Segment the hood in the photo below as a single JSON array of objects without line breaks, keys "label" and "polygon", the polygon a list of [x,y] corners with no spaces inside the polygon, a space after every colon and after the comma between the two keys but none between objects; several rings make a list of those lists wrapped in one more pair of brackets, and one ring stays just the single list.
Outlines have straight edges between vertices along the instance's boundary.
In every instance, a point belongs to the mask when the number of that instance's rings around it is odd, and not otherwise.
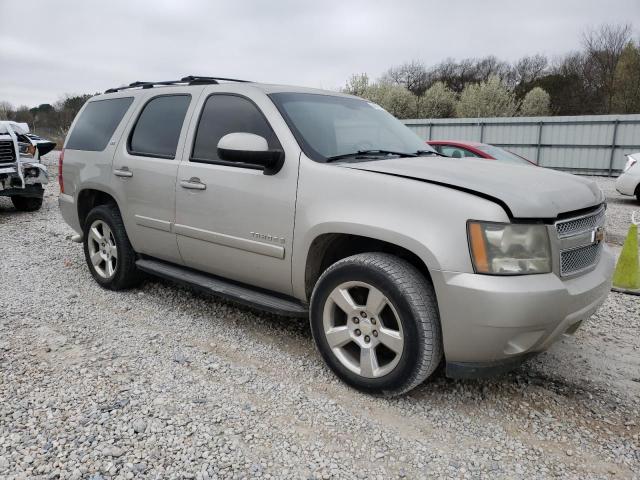
[{"label": "hood", "polygon": [[532,166],[507,164],[496,161],[487,161],[476,159],[457,159],[424,157],[376,160],[356,163],[341,164],[344,167],[413,179],[448,186],[479,195],[501,204],[511,218],[531,218],[542,219],[555,218],[561,214],[595,206],[604,202],[604,195],[594,181],[554,170]]},{"label": "hood", "polygon": [[15,132],[19,134],[25,134],[29,132],[29,128],[27,123],[21,123],[13,121],[0,121],[0,134],[9,134],[9,126]]}]

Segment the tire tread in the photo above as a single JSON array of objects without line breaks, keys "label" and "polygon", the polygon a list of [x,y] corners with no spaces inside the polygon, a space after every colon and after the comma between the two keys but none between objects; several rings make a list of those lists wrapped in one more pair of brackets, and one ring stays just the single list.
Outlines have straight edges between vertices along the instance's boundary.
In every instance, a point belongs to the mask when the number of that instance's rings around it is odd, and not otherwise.
[{"label": "tire tread", "polygon": [[[84,247],[88,265],[92,274],[99,284],[105,288],[112,290],[123,290],[132,288],[140,284],[145,275],[136,266],[137,255],[130,242],[119,210],[117,206],[113,204],[104,204],[98,206],[91,210],[87,216],[85,228],[85,243]],[[112,231],[118,238],[122,244],[118,249],[118,266],[121,270],[111,279],[105,282],[105,281],[97,277],[95,273],[88,257],[86,243],[87,229],[97,215],[103,219],[107,218],[111,223]]]},{"label": "tire tread", "polygon": [[[418,340],[420,345],[417,366],[399,388],[384,393],[385,396],[392,396],[401,395],[409,391],[425,381],[438,367],[442,358],[442,337],[436,298],[432,284],[417,268],[407,261],[392,254],[374,252],[354,255],[340,260],[329,267],[321,276],[318,283],[333,271],[345,265],[357,265],[375,270],[385,275],[390,281],[394,282],[399,290],[407,299],[414,314],[414,318],[419,324],[418,331],[423,334]],[[314,300],[312,295],[312,304]]]}]

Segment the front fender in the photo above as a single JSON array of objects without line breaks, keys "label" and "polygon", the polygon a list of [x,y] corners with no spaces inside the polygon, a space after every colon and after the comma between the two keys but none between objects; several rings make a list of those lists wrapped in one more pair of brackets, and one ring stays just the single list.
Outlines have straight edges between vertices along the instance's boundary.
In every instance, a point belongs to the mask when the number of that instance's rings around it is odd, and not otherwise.
[{"label": "front fender", "polygon": [[[295,225],[292,273],[293,291],[297,298],[304,299],[306,294],[305,283],[305,273],[310,247],[318,236],[329,233],[351,234],[376,239],[399,246],[412,252],[422,260],[429,270],[441,270],[465,272],[473,272],[468,249],[466,223],[470,218],[508,223],[509,218],[500,205],[469,193],[412,179],[400,178],[378,173],[345,168],[338,165],[317,163],[302,157],[301,162]],[[418,159],[415,161],[429,161],[429,159]]]}]

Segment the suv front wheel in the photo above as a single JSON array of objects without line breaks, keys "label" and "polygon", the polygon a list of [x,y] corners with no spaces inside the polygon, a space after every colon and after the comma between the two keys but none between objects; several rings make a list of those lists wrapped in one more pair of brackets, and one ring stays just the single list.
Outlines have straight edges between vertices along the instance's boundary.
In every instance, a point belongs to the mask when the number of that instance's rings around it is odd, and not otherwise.
[{"label": "suv front wheel", "polygon": [[336,375],[348,384],[367,393],[390,395],[398,395],[410,390],[428,378],[438,366],[442,357],[441,331],[435,294],[429,281],[411,263],[392,255],[381,253],[365,253],[343,259],[329,267],[318,280],[312,296],[310,317],[312,333],[318,349],[326,362]]},{"label": "suv front wheel", "polygon": [[129,240],[118,208],[114,205],[100,205],[90,211],[85,221],[83,240],[85,259],[93,277],[102,287],[113,290],[120,290],[130,288],[139,284],[142,279],[142,274],[135,265],[136,254]]}]

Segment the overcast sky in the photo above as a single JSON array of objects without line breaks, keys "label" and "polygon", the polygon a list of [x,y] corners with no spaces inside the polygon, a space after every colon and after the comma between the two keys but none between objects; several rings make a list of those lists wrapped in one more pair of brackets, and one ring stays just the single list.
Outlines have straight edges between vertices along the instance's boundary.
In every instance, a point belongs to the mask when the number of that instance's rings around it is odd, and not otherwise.
[{"label": "overcast sky", "polygon": [[459,58],[493,55],[506,60],[513,60],[528,54],[542,53],[552,57],[580,47],[581,33],[587,28],[604,23],[623,23],[635,20],[635,36],[640,26],[640,0],[528,0],[394,0],[384,1],[314,0],[217,1],[209,0],[112,0],[106,1],[76,0],[0,0],[2,19],[0,31],[0,101],[6,100],[15,105],[53,103],[64,93],[90,93],[137,80],[169,80],[189,74],[233,77],[275,83],[284,83],[332,89],[341,87],[352,73],[365,72],[375,78],[391,66],[416,59],[430,66],[448,57]]}]

